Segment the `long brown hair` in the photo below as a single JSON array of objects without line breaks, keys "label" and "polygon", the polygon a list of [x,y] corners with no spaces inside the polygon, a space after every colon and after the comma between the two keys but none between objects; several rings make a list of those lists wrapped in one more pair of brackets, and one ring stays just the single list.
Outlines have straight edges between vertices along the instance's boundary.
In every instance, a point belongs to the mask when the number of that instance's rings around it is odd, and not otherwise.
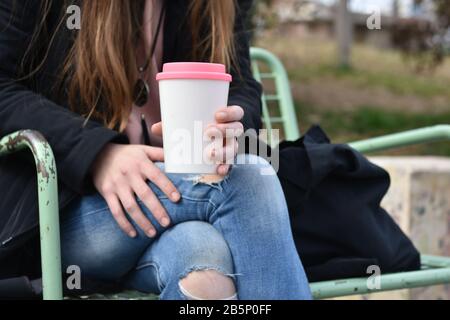
[{"label": "long brown hair", "polygon": [[[82,1],[81,14],[81,28],[66,60],[63,72],[65,79],[69,79],[67,86],[70,108],[88,119],[92,117],[101,121],[109,128],[116,128],[120,131],[125,130],[133,101],[132,93],[134,85],[138,76],[137,71],[135,48],[140,35],[144,0],[90,0]],[[186,0],[190,2],[186,18],[191,29],[192,43],[191,59],[218,63],[222,63],[229,67],[233,64],[235,58],[233,32],[236,10],[234,0]],[[52,0],[44,0],[43,8],[48,8]],[[105,107],[99,108],[100,104]]]}]

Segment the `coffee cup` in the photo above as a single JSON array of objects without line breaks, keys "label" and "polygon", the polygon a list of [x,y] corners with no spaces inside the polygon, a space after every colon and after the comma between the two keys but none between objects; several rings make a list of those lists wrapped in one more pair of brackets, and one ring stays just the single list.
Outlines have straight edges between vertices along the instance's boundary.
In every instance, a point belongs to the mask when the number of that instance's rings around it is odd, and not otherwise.
[{"label": "coffee cup", "polygon": [[165,164],[165,172],[170,173],[209,174],[216,173],[217,163],[208,157],[211,148],[222,146],[222,140],[216,139],[211,139],[204,134],[208,125],[215,123],[215,114],[219,108],[227,107],[230,83],[232,79],[231,75],[227,74],[225,66],[221,64],[205,63],[178,62],[164,64],[162,72],[157,74],[156,80],[159,84],[161,115],[163,133]]}]

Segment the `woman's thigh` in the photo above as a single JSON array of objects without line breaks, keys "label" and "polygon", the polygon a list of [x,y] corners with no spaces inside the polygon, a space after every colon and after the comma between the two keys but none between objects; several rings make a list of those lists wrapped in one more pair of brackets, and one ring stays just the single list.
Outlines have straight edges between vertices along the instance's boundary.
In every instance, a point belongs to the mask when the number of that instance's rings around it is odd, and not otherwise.
[{"label": "woman's thigh", "polygon": [[81,198],[64,210],[61,219],[61,248],[63,269],[73,265],[80,267],[82,276],[95,280],[117,280],[132,269],[144,251],[151,243],[151,239],[140,234],[135,238],[128,237],[117,225],[106,203],[100,195],[95,195]]},{"label": "woman's thigh", "polygon": [[[116,280],[123,276],[133,269],[143,254],[153,242],[154,239],[147,237],[143,231],[130,219],[138,234],[136,238],[131,238],[120,229],[113,217],[106,202],[99,193],[78,198],[62,211],[61,226],[62,266],[77,265],[85,276],[105,280]],[[171,179],[182,194],[182,198],[179,203],[172,203],[153,183],[149,182],[149,186],[167,211],[172,221],[172,226],[187,221],[206,221],[208,215],[214,208],[210,200],[216,189],[207,185],[196,185],[192,175],[169,175]],[[137,197],[137,201],[143,212],[156,228],[159,236],[167,230],[161,226],[144,205]],[[164,164],[158,164],[162,169]]]}]

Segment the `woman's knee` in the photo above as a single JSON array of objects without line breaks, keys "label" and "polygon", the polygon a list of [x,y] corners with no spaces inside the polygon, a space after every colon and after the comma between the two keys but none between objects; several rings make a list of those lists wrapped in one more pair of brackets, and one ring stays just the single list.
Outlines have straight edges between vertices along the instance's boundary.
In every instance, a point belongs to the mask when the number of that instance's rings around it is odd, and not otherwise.
[{"label": "woman's knee", "polygon": [[270,163],[263,158],[255,155],[247,154],[242,154],[237,157],[236,165],[233,168],[230,176],[232,187],[236,195],[239,195],[249,202],[254,202],[255,205],[261,205],[265,206],[269,204],[273,207],[279,205],[284,208],[285,204],[285,197],[279,180],[276,172]]},{"label": "woman's knee", "polygon": [[221,234],[209,223],[200,221],[190,221],[175,225],[172,229],[167,231],[171,233],[172,242],[177,244],[171,248],[178,257],[178,261],[182,263],[185,268],[199,269],[200,268],[214,267],[216,266],[225,270],[231,272],[233,267],[232,257],[227,243]]},{"label": "woman's knee", "polygon": [[280,191],[280,185],[277,174],[271,164],[265,158],[250,154],[240,154],[236,159],[236,163],[232,169],[230,177],[235,185],[234,187],[239,187],[249,190],[262,191],[254,193],[257,195],[263,195],[267,192]]},{"label": "woman's knee", "polygon": [[172,255],[159,264],[164,265],[162,275],[167,275],[168,279],[163,279],[163,283],[169,283],[175,280],[180,293],[188,299],[226,299],[234,296],[236,292],[233,279],[233,261],[231,253],[227,243],[221,234],[209,223],[197,221],[192,221],[177,224],[169,230],[165,232],[157,242],[156,246],[153,250],[157,256],[159,251],[165,257],[169,247]]},{"label": "woman's knee", "polygon": [[238,167],[242,166],[252,173],[257,173],[261,176],[276,176],[276,173],[271,163],[270,163],[264,158],[257,155],[251,154],[239,154],[236,159],[236,166]]},{"label": "woman's knee", "polygon": [[173,254],[178,257],[177,262],[178,267],[171,269],[177,272],[171,276],[176,277],[180,291],[187,299],[226,299],[234,296],[236,291],[233,279],[233,265],[232,256],[228,246],[222,235],[211,225],[205,222],[193,221],[176,225],[170,232],[174,235],[174,239],[178,244]]},{"label": "woman's knee", "polygon": [[276,172],[268,161],[255,155],[238,155],[237,163],[232,170],[225,185],[227,201],[232,202],[229,204],[238,209],[233,211],[233,214],[240,214],[245,211],[247,222],[259,227],[264,226],[264,230],[267,234],[277,232],[287,224],[288,220],[288,211],[285,196]]}]

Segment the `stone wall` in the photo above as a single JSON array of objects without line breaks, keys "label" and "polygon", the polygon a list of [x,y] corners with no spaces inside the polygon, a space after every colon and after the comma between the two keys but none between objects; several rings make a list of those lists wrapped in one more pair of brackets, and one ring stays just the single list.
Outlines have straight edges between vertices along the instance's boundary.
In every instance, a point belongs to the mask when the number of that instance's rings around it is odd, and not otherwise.
[{"label": "stone wall", "polygon": [[[420,252],[426,254],[450,256],[450,158],[430,157],[373,157],[369,159],[387,170],[391,177],[391,186],[388,193],[382,203],[383,207],[390,213],[403,230],[412,240]],[[351,297],[355,299],[450,299],[450,285],[432,287],[398,291]]]}]

